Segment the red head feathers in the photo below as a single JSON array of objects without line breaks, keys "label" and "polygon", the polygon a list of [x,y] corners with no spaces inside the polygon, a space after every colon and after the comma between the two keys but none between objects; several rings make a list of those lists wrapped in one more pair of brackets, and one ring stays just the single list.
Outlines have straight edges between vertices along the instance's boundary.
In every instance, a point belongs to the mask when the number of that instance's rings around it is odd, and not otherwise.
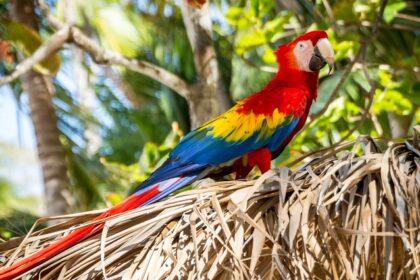
[{"label": "red head feathers", "polygon": [[312,31],[298,37],[290,43],[279,46],[275,53],[279,67],[278,73],[274,79],[273,82],[277,84],[279,83],[285,86],[296,86],[304,84],[309,88],[314,99],[316,96],[316,92],[319,70],[327,64],[332,69],[334,58],[334,52],[328,38],[326,31]]},{"label": "red head feathers", "polygon": [[324,31],[312,31],[298,37],[290,43],[279,46],[276,51],[277,61],[279,64],[280,68],[286,68],[290,70],[296,70],[308,72],[318,72],[327,62],[332,67],[334,55],[331,45],[328,40],[328,34]]}]

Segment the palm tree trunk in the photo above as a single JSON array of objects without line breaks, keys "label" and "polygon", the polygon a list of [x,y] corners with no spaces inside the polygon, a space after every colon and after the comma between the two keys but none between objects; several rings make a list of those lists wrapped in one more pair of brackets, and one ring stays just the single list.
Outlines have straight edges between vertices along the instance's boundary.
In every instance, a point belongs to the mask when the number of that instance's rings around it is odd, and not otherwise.
[{"label": "palm tree trunk", "polygon": [[[46,209],[49,216],[65,214],[70,212],[70,204],[69,179],[67,175],[67,168],[64,148],[59,138],[60,134],[57,125],[57,119],[52,101],[54,90],[53,84],[49,78],[32,70],[21,76],[21,80],[24,88],[28,95],[31,118],[35,129],[38,155],[42,167],[44,186]],[[37,30],[38,26],[36,16],[34,12],[34,0],[13,0],[12,5],[12,17],[17,21]]]},{"label": "palm tree trunk", "polygon": [[192,86],[192,92],[188,101],[192,128],[196,127],[224,112],[232,105],[225,88],[219,68],[216,52],[213,45],[212,34],[212,25],[208,3],[204,4],[201,8],[197,9],[192,7],[184,0],[181,7],[184,22],[189,40],[193,51],[195,67],[197,75],[197,83]]}]

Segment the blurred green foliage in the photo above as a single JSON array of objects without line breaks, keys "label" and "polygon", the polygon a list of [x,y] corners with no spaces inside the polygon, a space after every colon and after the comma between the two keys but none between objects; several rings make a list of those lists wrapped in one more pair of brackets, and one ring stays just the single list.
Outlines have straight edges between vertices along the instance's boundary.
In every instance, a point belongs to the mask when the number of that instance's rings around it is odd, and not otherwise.
[{"label": "blurred green foliage", "polygon": [[[7,31],[5,34],[4,39],[16,46],[20,50],[24,56],[28,56],[38,49],[42,44],[42,40],[39,34],[34,30],[20,23],[10,20],[4,19],[2,23]],[[60,67],[60,55],[55,54],[44,60],[38,64],[35,64],[34,69],[39,72],[46,75],[55,75],[58,71]]]},{"label": "blurred green foliage", "polygon": [[[378,34],[367,48],[365,65],[372,80],[377,84],[372,107],[367,109],[370,86],[361,65],[357,63],[340,88],[336,88],[364,41],[371,37],[381,0],[315,0],[279,1],[263,0],[240,1],[216,0],[210,2],[213,19],[214,45],[220,62],[223,79],[232,99],[239,100],[262,88],[277,69],[273,52],[279,44],[288,42],[298,35],[310,30],[326,29],[336,53],[336,68],[333,76],[327,76],[326,69],[321,72],[319,94],[305,128],[276,161],[275,165],[284,165],[306,152],[328,147],[341,140],[351,129],[355,130],[347,139],[353,139],[362,134],[391,139],[395,136],[391,127],[392,118],[401,118],[406,134],[411,133],[411,127],[420,121],[420,43],[419,22],[420,6],[414,1],[409,2],[390,0],[385,8],[383,20],[380,24]],[[61,67],[54,81],[56,92],[54,99],[63,141],[67,148],[69,170],[77,209],[81,210],[107,206],[117,203],[134,187],[143,180],[162,162],[166,155],[190,128],[187,104],[179,95],[153,80],[119,67],[105,68],[94,64],[90,58],[84,55],[82,65],[89,77],[88,86],[95,94],[94,111],[83,106],[80,96],[75,94],[73,82],[77,80],[72,75],[72,54],[67,50],[60,52]],[[98,39],[103,46],[129,57],[142,59],[166,68],[191,83],[196,80],[192,51],[188,41],[178,1],[127,1],[105,0],[73,1],[76,24],[90,36]],[[95,154],[88,154],[89,141],[85,132],[92,127],[101,140],[100,146]],[[66,16],[65,0],[48,1],[54,14],[63,20]],[[41,30],[36,38],[43,40],[53,32],[44,20],[40,20]],[[9,73],[15,64],[0,63],[0,73]],[[30,32],[8,27],[9,34],[18,33],[17,39]],[[19,101],[22,90],[17,80],[12,85]],[[24,46],[15,43],[16,51],[27,57]],[[1,198],[7,199],[7,190],[0,188]],[[8,11],[4,0],[0,5],[0,10]],[[366,109],[370,110],[367,119],[361,119]],[[337,92],[336,99],[329,100],[333,92]]]},{"label": "blurred green foliage", "polygon": [[0,178],[0,240],[6,240],[16,236],[22,236],[30,230],[33,224],[38,218],[34,213],[33,209],[35,205],[39,204],[39,199],[32,197],[25,197],[23,198],[16,196],[10,183],[5,178]]},{"label": "blurred green foliage", "polygon": [[344,70],[359,51],[362,42],[372,35],[372,29],[378,13],[380,1],[287,1],[259,1],[255,0],[230,7],[225,14],[227,21],[234,30],[234,49],[239,59],[232,62],[243,64],[237,68],[243,68],[245,59],[255,70],[241,71],[239,75],[233,74],[232,85],[240,84],[230,89],[233,97],[242,97],[256,90],[242,85],[240,81],[247,81],[250,85],[267,80],[263,71],[267,64],[276,67],[273,52],[279,43],[290,41],[299,32],[318,29],[326,29],[336,53],[336,72],[327,78],[325,70],[321,72],[321,77],[318,98],[311,111],[313,117],[309,118],[306,128],[293,142],[276,162],[281,165],[289,162],[299,154],[331,146],[342,139],[352,128],[358,128],[347,138],[354,139],[361,134],[390,138],[394,137],[388,114],[392,111],[397,117],[406,116],[406,133],[411,133],[410,127],[419,122],[420,112],[419,105],[419,88],[420,42],[418,16],[419,6],[411,2],[389,1],[384,11],[383,20],[379,27],[379,35],[368,45],[365,64],[371,77],[377,84],[372,107],[367,118],[361,121],[361,117],[368,104],[369,83],[359,64],[356,64],[352,71],[338,91],[337,96],[320,116],[316,116],[326,105],[343,75]]}]

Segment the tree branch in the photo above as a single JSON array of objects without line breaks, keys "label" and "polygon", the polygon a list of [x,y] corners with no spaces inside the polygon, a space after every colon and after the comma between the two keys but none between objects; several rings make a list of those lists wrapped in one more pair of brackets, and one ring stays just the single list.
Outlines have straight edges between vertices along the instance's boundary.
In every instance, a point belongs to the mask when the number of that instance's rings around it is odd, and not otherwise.
[{"label": "tree branch", "polygon": [[356,63],[360,59],[362,52],[362,46],[354,58],[347,67],[344,71],[342,76],[338,83],[334,89],[328,100],[322,109],[316,113],[315,113],[310,116],[311,118],[311,122],[312,122],[324,114],[327,110],[330,104],[334,101],[342,87],[347,79],[353,68]]},{"label": "tree branch", "polygon": [[381,3],[379,11],[375,20],[374,24],[372,28],[372,32],[374,36],[378,36],[377,35],[379,28],[380,25],[382,21],[386,5],[387,5],[388,0],[383,0]]},{"label": "tree branch", "polygon": [[99,44],[85,35],[81,30],[76,27],[70,27],[64,24],[50,14],[49,9],[44,0],[39,0],[39,5],[43,13],[52,27],[59,29],[48,40],[29,57],[20,63],[11,74],[0,79],[0,85],[9,83],[16,79],[21,75],[29,70],[35,65],[56,51],[63,47],[64,43],[70,40],[80,48],[89,53],[95,62],[99,64],[109,64],[122,66],[135,72],[139,73],[159,82],[164,85],[170,88],[182,96],[187,99],[191,94],[190,86],[181,78],[173,73],[163,68],[145,61],[129,59],[118,53],[103,49]]},{"label": "tree branch", "polygon": [[371,87],[367,96],[368,100],[368,103],[361,118],[358,122],[336,145],[338,145],[342,143],[353,134],[356,130],[360,128],[363,123],[367,118],[370,114],[370,110],[373,103],[375,92],[377,87],[377,83],[372,79],[370,74],[366,65],[366,54],[368,45],[378,36],[378,28],[382,20],[387,0],[382,0],[380,7],[379,12],[372,27],[372,32],[371,36],[364,41],[359,51],[360,57],[360,62],[362,65],[362,69],[365,76],[370,86]]},{"label": "tree branch", "polygon": [[35,65],[48,57],[58,50],[62,48],[65,42],[69,39],[70,33],[70,26],[63,26],[60,30],[55,33],[45,42],[30,56],[18,64],[14,71],[9,75],[0,78],[0,86],[9,83],[13,81],[31,69]]},{"label": "tree branch", "polygon": [[370,76],[365,65],[365,58],[368,45],[377,37],[380,23],[381,23],[387,0],[383,0],[380,7],[379,12],[372,27],[372,33],[370,37],[363,41],[361,46],[358,52],[355,57],[345,70],[342,77],[337,85],[334,89],[331,95],[325,105],[321,110],[316,113],[311,115],[311,122],[324,114],[333,100],[335,99],[344,83],[347,80],[348,76],[356,63],[361,62],[364,74],[368,80],[369,84],[374,88],[375,84],[370,77]]},{"label": "tree branch", "polygon": [[368,100],[368,105],[367,105],[361,118],[357,123],[345,136],[340,139],[341,140],[334,145],[338,145],[342,143],[352,135],[353,135],[354,132],[360,128],[363,123],[367,118],[370,114],[370,110],[372,106],[375,92],[377,88],[376,85],[372,86],[367,96]]},{"label": "tree branch", "polygon": [[80,48],[89,53],[94,61],[99,64],[109,64],[123,66],[126,68],[149,77],[167,86],[185,98],[189,97],[191,91],[189,85],[182,79],[176,75],[165,69],[145,61],[127,58],[118,53],[112,51],[106,50],[99,46],[99,44],[85,35],[84,35],[82,31],[76,27],[71,27],[70,32],[71,40]]},{"label": "tree branch", "polygon": [[[213,45],[212,32],[212,24],[209,9],[209,3],[205,3],[201,8],[193,8],[188,4],[186,0],[182,0],[181,9],[184,23],[190,44],[192,48],[193,52],[195,68],[197,75],[197,82],[195,87],[195,91],[192,97],[195,100],[191,100],[193,106],[191,111],[192,115],[192,125],[195,127],[227,110],[232,105],[228,95],[226,93],[220,70],[216,52]],[[206,111],[206,115],[201,114]]]}]

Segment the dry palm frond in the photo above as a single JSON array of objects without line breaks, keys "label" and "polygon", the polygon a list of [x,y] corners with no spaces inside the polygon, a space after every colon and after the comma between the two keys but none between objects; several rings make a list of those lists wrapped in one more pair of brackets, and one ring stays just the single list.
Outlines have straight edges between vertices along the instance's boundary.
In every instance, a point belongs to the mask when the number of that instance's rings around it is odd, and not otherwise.
[{"label": "dry palm frond", "polygon": [[[354,144],[353,152],[342,151],[339,156],[330,154],[317,158],[293,171],[286,168],[270,171],[256,180],[203,183],[201,187],[179,194],[161,202],[107,219],[103,233],[79,243],[30,272],[28,277],[40,276],[44,279],[253,279],[294,278],[334,279],[381,278],[391,279],[420,277],[420,156],[418,140],[392,145],[381,153],[371,138],[361,138]],[[0,252],[7,265],[42,248],[77,227],[84,226],[97,212],[68,216],[66,222],[31,234],[22,239],[0,244]]]}]

